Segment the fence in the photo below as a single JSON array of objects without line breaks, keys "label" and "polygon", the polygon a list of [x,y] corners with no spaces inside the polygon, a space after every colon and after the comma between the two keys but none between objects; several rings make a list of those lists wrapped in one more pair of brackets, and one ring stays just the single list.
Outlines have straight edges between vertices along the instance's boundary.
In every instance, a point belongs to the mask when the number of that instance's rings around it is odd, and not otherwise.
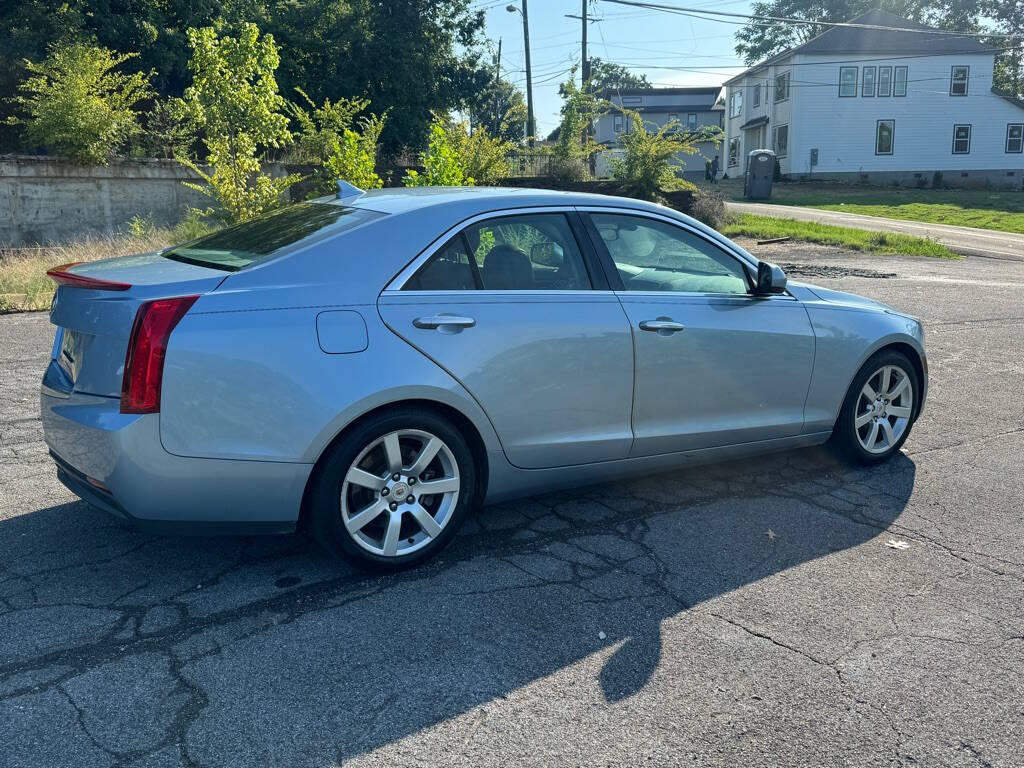
[{"label": "fence", "polygon": [[508,156],[507,160],[510,167],[510,178],[528,178],[549,176],[551,172],[551,155],[539,153],[515,153]]}]

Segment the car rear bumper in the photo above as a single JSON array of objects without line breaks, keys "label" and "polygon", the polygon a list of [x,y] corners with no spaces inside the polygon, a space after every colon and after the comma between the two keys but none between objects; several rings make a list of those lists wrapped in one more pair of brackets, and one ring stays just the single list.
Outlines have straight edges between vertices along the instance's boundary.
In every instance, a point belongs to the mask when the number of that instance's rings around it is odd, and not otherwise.
[{"label": "car rear bumper", "polygon": [[313,466],[309,464],[179,457],[165,452],[159,440],[159,415],[121,415],[118,399],[73,393],[67,396],[41,393],[41,414],[45,440],[56,463],[60,481],[74,493],[94,505],[154,532],[207,534],[224,533],[287,532],[295,529],[306,482]]}]

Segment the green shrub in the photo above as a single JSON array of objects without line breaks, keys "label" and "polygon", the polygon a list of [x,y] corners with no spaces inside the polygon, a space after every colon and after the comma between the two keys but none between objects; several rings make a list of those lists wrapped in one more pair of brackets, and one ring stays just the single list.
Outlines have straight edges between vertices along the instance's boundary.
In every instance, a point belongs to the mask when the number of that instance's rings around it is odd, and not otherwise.
[{"label": "green shrub", "polygon": [[386,115],[368,115],[357,119],[357,115],[369,105],[369,100],[357,100],[341,99],[335,102],[326,99],[323,105],[317,106],[301,88],[295,88],[310,109],[293,102],[288,104],[288,110],[299,125],[300,131],[295,148],[287,158],[294,162],[307,163],[319,166],[314,185],[317,194],[329,193],[338,179],[343,179],[363,189],[371,189],[383,186],[383,180],[375,171],[379,139],[386,122]]},{"label": "green shrub", "polygon": [[630,196],[653,201],[660,200],[660,190],[686,189],[695,190],[696,186],[678,176],[675,162],[682,155],[691,155],[699,153],[698,142],[721,140],[718,128],[704,128],[697,131],[684,133],[680,131],[681,125],[678,120],[670,120],[653,132],[649,132],[640,114],[629,110],[621,110],[627,120],[631,121],[632,130],[620,134],[621,154],[610,158],[610,165],[613,177],[622,183]]},{"label": "green shrub", "polygon": [[151,73],[126,73],[116,70],[125,62],[139,55],[134,53],[118,54],[106,48],[80,43],[51,45],[47,58],[39,63],[24,61],[30,76],[18,86],[19,94],[12,101],[24,114],[8,117],[8,124],[24,126],[27,139],[52,153],[81,164],[104,164],[141,129],[134,106],[153,95],[149,83]]},{"label": "green shrub", "polygon": [[434,186],[472,186],[476,184],[473,177],[469,176],[460,153],[461,142],[458,133],[460,129],[441,116],[435,115],[429,130],[429,140],[427,150],[419,157],[424,169],[423,173],[413,170],[408,170],[402,182],[407,187]]}]

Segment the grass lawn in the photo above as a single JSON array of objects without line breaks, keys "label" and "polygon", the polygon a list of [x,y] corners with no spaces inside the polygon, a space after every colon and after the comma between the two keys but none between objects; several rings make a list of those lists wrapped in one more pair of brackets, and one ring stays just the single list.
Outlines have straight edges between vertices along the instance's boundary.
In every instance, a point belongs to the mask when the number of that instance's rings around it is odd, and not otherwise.
[{"label": "grass lawn", "polygon": [[730,237],[744,236],[763,240],[782,237],[790,237],[794,240],[837,246],[859,251],[912,255],[936,258],[957,259],[962,258],[944,246],[929,239],[900,234],[876,232],[809,222],[742,214],[735,217],[719,231]]},{"label": "grass lawn", "polygon": [[[897,189],[828,184],[794,183],[774,185],[770,204],[803,206],[866,215],[933,223],[973,227],[1019,233],[1024,233],[1024,192],[995,190]],[[738,201],[742,199],[742,181],[724,185],[730,198]]]}]

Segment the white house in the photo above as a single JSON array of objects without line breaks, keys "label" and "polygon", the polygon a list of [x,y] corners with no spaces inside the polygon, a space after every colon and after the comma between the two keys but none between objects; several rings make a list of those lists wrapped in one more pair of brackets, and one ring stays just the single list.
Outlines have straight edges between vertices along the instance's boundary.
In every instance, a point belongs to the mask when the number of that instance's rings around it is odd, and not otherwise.
[{"label": "white house", "polygon": [[[677,120],[682,132],[694,132],[706,127],[722,128],[722,109],[714,105],[722,86],[704,87],[653,88],[609,90],[602,96],[613,104],[638,113],[648,130],[654,131],[672,120]],[[632,131],[633,123],[620,112],[613,111],[598,118],[594,139],[614,154],[621,135]],[[697,146],[700,152],[694,155],[678,155],[676,163],[683,168],[683,176],[692,179],[704,179],[705,163],[722,154],[722,147],[713,142],[700,142]],[[598,176],[607,175],[608,165],[603,153],[598,157],[596,171]]]},{"label": "white house", "polygon": [[1021,189],[1024,179],[1024,102],[993,89],[993,47],[969,37],[931,34],[929,28],[877,9],[852,19],[851,23],[923,31],[913,32],[836,26],[803,44],[761,62],[726,82],[724,170],[731,178],[743,174],[747,152],[761,147],[775,150],[783,176],[798,179],[820,178],[911,186],[995,186]]}]

